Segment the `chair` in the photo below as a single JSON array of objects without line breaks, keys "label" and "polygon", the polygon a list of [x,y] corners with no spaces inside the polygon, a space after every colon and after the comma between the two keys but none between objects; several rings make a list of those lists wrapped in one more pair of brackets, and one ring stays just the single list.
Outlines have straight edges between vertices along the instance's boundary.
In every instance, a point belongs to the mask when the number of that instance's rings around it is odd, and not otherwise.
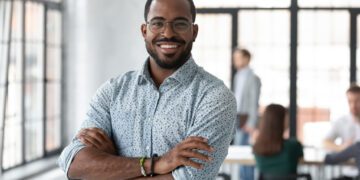
[{"label": "chair", "polygon": [[259,179],[260,180],[312,180],[311,175],[309,174],[296,174],[280,175],[276,175],[262,174],[261,172]]}]

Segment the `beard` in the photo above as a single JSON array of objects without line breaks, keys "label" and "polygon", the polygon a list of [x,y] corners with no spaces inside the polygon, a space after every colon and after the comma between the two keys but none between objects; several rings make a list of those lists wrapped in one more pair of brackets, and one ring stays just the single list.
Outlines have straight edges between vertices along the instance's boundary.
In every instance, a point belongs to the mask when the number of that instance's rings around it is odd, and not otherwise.
[{"label": "beard", "polygon": [[[154,60],[156,64],[160,67],[164,69],[177,69],[183,65],[190,57],[192,48],[192,43],[194,42],[189,42],[189,43],[183,52],[182,51],[180,55],[177,59],[169,60],[165,59],[161,59],[156,51],[150,47],[150,42],[147,42],[146,40],[146,49],[149,54]],[[185,42],[179,40],[173,39],[162,39],[158,41],[166,41],[171,42],[169,41],[175,42],[179,42],[183,45],[185,45]],[[166,57],[170,59],[174,57],[175,55],[176,54],[172,54],[170,55],[165,55]]]}]

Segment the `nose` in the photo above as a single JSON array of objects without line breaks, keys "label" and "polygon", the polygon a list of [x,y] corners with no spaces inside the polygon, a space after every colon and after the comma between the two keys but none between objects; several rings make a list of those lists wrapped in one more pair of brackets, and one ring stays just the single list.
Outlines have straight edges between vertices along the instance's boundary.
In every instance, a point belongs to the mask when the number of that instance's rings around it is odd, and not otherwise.
[{"label": "nose", "polygon": [[163,36],[168,37],[166,38],[170,38],[172,37],[176,34],[172,27],[172,24],[169,22],[167,22],[164,27],[164,28],[162,32]]}]

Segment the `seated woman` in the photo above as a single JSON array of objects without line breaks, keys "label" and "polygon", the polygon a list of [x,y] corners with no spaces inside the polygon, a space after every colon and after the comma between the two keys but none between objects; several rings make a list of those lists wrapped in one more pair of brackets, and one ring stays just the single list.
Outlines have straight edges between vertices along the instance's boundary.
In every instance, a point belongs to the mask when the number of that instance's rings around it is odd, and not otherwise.
[{"label": "seated woman", "polygon": [[256,163],[261,175],[277,177],[280,176],[296,174],[297,172],[297,167],[299,159],[303,157],[303,148],[300,142],[295,139],[291,138],[288,139],[284,138],[285,124],[287,123],[285,122],[287,111],[282,105],[272,104],[267,106],[263,115],[260,125],[257,137],[253,146],[253,151],[255,155]]}]

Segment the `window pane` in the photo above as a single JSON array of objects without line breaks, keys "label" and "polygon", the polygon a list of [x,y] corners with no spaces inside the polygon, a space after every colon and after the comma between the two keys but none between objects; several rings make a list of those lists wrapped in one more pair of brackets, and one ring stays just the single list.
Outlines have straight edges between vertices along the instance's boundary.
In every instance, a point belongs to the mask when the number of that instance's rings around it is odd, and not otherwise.
[{"label": "window pane", "polygon": [[43,83],[39,82],[35,83],[26,83],[25,86],[25,114],[27,119],[42,119],[43,117],[43,92]]},{"label": "window pane", "polygon": [[22,93],[21,84],[16,83],[10,83],[8,87],[8,93],[6,107],[6,117],[10,118],[11,117],[21,117],[21,111]]},{"label": "window pane", "polygon": [[46,139],[46,151],[49,152],[50,152],[59,148],[60,148],[61,142],[61,131],[60,133],[61,127],[61,122],[59,117],[52,117],[54,118],[47,119],[47,123]]},{"label": "window pane", "polygon": [[18,165],[22,163],[22,152],[21,154],[22,147],[22,143],[21,145],[22,139],[21,123],[21,119],[19,116],[15,116],[10,118],[5,119],[5,129],[4,134],[6,138],[4,138],[4,142],[3,161],[3,168],[6,169]]},{"label": "window pane", "polygon": [[203,8],[210,7],[214,8],[227,7],[264,7],[262,8],[271,7],[289,7],[291,1],[289,0],[205,0],[207,1],[201,0],[195,0],[194,2],[197,8]]},{"label": "window pane", "polygon": [[22,31],[23,13],[23,2],[21,1],[13,1],[13,20],[11,24],[11,38],[14,40],[20,41],[23,36],[22,35]]},{"label": "window pane", "polygon": [[[0,41],[1,43],[5,43],[8,39],[9,33],[10,18],[11,6],[11,2],[7,1],[0,1],[0,26],[3,28],[0,28]],[[0,54],[1,56],[1,51]]]},{"label": "window pane", "polygon": [[308,144],[316,146],[320,144],[323,132],[303,132],[304,125],[323,121],[327,122],[349,111],[346,102],[345,92],[349,85],[349,64],[350,60],[349,47],[349,27],[350,17],[348,11],[299,11],[299,35],[298,60],[298,137],[303,138],[304,136],[309,137],[306,133],[310,133],[312,139],[302,139],[304,144],[311,142],[316,142],[315,138],[320,142],[313,144]]},{"label": "window pane", "polygon": [[47,43],[51,46],[56,45],[60,46],[61,44],[61,36],[62,30],[61,26],[62,22],[61,13],[57,11],[49,11],[47,14],[48,18],[47,29]]},{"label": "window pane", "polygon": [[26,80],[29,81],[39,81],[44,79],[44,55],[44,45],[42,44],[27,44],[26,47],[26,55],[25,59],[26,65],[25,69],[26,75]]},{"label": "window pane", "polygon": [[0,43],[0,86],[3,86],[5,83],[6,78],[6,74],[7,62],[8,49],[8,45],[4,43],[5,44]]},{"label": "window pane", "polygon": [[9,69],[8,81],[11,82],[20,82],[22,79],[22,47],[21,43],[15,43],[15,42],[11,44],[11,49]]},{"label": "window pane", "polygon": [[206,29],[209,31],[203,31],[199,33],[195,43],[194,44],[193,52],[194,56],[196,62],[206,70],[220,79],[224,82],[226,86],[230,87],[231,77],[231,16],[226,14],[209,15],[201,14],[197,16],[197,24],[199,25],[199,29]]},{"label": "window pane", "polygon": [[[271,103],[278,103],[288,107],[289,101],[289,86],[290,46],[290,15],[288,11],[279,10],[277,11],[263,11],[259,10],[255,11],[244,11],[239,12],[239,38],[238,43],[240,47],[248,49],[252,54],[251,66],[260,78],[262,83],[260,98],[260,107],[262,108]],[[276,85],[274,85],[274,81],[276,78]]]},{"label": "window pane", "polygon": [[43,119],[35,118],[31,118],[27,117],[26,119],[25,128],[25,151],[26,149],[25,156],[25,160],[28,161],[38,158],[44,155],[43,152],[43,125]]},{"label": "window pane", "polygon": [[26,47],[26,55],[25,59],[26,65],[25,69],[26,75],[25,73],[26,79],[26,81],[43,81],[44,77],[44,45],[42,44],[37,44],[31,43],[33,44],[27,44]]},{"label": "window pane", "polygon": [[46,117],[48,118],[52,118],[56,116],[60,116],[61,112],[61,85],[58,83],[50,83],[48,84],[47,85],[47,90],[46,109],[47,110]]},{"label": "window pane", "polygon": [[298,3],[300,7],[360,7],[360,1],[356,0],[298,0]]},{"label": "window pane", "polygon": [[47,48],[47,65],[46,70],[47,76],[47,80],[58,80],[58,82],[61,78],[62,63],[61,60],[61,49],[59,48]]},{"label": "window pane", "polygon": [[22,130],[21,132],[22,127],[21,118],[22,114],[21,109],[21,84],[10,83],[8,87],[8,97],[6,107],[5,129],[4,134],[5,138],[4,139],[3,165],[4,170],[5,169],[22,163],[22,156],[21,152],[22,148]]},{"label": "window pane", "polygon": [[25,28],[26,36],[26,41],[31,43],[35,42],[42,43],[44,35],[44,10],[43,5],[38,3],[26,2],[26,24]]}]

